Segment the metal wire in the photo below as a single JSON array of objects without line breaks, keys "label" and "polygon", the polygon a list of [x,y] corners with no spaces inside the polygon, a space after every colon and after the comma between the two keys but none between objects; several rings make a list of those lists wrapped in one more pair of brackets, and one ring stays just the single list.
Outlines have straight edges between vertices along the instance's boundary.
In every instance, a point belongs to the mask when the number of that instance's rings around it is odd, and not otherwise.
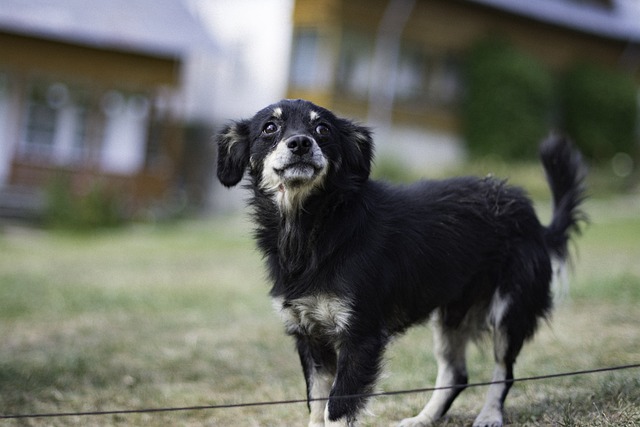
[{"label": "metal wire", "polygon": [[[229,404],[219,404],[179,407],[149,408],[140,409],[75,412],[44,413],[34,414],[18,414],[0,415],[0,419],[58,418],[115,415],[146,414],[154,413],[211,410],[216,410],[249,407],[265,406],[286,405],[307,403],[308,399],[293,399],[289,400],[252,402]],[[433,387],[380,392],[331,397],[331,399],[350,399],[389,396],[422,393],[461,387],[463,386],[467,388],[489,386],[493,384],[524,382],[600,373],[640,368],[640,363],[633,364],[576,371],[518,378],[512,380],[480,382],[463,385],[455,385],[444,387]],[[327,401],[329,397],[313,399],[309,401]]]}]

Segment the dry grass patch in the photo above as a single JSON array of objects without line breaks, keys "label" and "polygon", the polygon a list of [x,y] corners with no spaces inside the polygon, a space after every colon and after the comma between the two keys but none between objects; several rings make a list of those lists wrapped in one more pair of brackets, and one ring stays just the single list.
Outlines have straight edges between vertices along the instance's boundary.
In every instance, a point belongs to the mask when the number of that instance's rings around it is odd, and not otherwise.
[{"label": "dry grass patch", "polygon": [[[0,414],[17,414],[196,406],[304,398],[304,384],[292,341],[285,336],[267,297],[268,286],[246,222],[233,217],[158,226],[137,226],[95,235],[58,234],[20,228],[5,228],[0,235]],[[516,376],[522,377],[640,362],[640,267],[640,211],[634,201],[590,202],[593,224],[578,242],[579,251],[570,299],[559,305],[549,325],[543,325],[534,342],[526,346],[516,366]],[[640,424],[640,370],[624,371],[515,384],[507,402],[506,416],[510,425],[605,426]],[[192,426],[273,426],[306,425],[306,405],[292,405],[145,414],[3,420],[6,426],[167,425]],[[378,389],[389,391],[430,387],[435,379],[435,363],[431,354],[431,337],[429,327],[415,328],[390,346],[385,378]],[[429,397],[427,393],[373,398],[369,409],[375,416],[364,418],[364,426],[393,425],[395,421],[418,412]],[[469,425],[482,406],[484,388],[472,388],[462,394],[440,426]],[[492,368],[491,351],[471,347],[469,353],[470,381],[489,381]],[[608,209],[619,202],[626,209]]]}]

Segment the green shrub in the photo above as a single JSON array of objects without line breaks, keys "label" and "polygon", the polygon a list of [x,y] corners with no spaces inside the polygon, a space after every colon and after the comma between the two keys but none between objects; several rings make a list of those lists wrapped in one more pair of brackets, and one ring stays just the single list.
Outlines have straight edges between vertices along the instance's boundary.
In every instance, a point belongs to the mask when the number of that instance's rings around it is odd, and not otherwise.
[{"label": "green shrub", "polygon": [[74,203],[71,191],[71,186],[70,179],[64,175],[57,175],[46,188],[46,202],[44,216],[44,220],[48,226],[57,227],[65,224],[69,224],[74,216]]},{"label": "green shrub", "polygon": [[409,183],[418,179],[420,177],[407,166],[403,161],[392,156],[382,154],[376,158],[372,171],[372,176],[374,179],[378,179],[394,183]]},{"label": "green shrub", "polygon": [[93,182],[88,192],[81,194],[73,191],[71,180],[68,176],[61,175],[54,178],[47,190],[46,199],[45,222],[49,227],[82,230],[89,230],[117,226],[124,222],[121,206],[121,202],[116,192],[109,189],[107,185],[99,182]]},{"label": "green shrub", "polygon": [[568,71],[563,80],[562,91],[564,128],[574,139],[585,155],[592,160],[601,161],[608,161],[617,153],[635,154],[635,131],[638,114],[636,97],[637,89],[631,77],[621,72],[592,64],[578,64]]},{"label": "green shrub", "polygon": [[539,142],[549,131],[550,114],[553,104],[554,82],[551,74],[535,59],[520,51],[503,39],[489,38],[480,42],[470,50],[466,67],[467,91],[463,107],[464,111],[464,132],[470,153],[475,156],[496,155],[505,159],[526,159],[536,155]]}]

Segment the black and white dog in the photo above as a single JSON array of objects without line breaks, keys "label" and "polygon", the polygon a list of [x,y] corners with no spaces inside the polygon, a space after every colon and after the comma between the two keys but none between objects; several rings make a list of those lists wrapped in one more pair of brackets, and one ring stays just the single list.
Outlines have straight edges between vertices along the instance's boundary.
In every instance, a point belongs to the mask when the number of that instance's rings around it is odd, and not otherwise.
[{"label": "black and white dog", "polygon": [[259,111],[253,118],[230,123],[218,136],[218,177],[225,186],[235,186],[248,171],[257,243],[264,256],[272,284],[271,295],[288,333],[295,338],[307,386],[311,426],[354,426],[367,398],[360,396],[373,391],[379,373],[384,350],[392,337],[410,326],[432,320],[435,332],[435,353],[438,365],[437,390],[418,416],[401,421],[400,426],[426,426],[443,416],[467,382],[465,351],[469,340],[488,330],[493,334],[495,361],[493,381],[474,426],[502,426],[502,407],[513,378],[513,365],[525,341],[533,336],[539,320],[550,313],[552,262],[566,259],[569,234],[577,230],[582,216],[579,206],[584,197],[582,156],[563,138],[552,136],[541,145],[541,157],[553,195],[554,209],[550,226],[541,225],[525,192],[498,179],[465,177],[439,181],[422,181],[406,186],[396,186],[369,179],[373,154],[371,131],[305,100],[284,100]]}]

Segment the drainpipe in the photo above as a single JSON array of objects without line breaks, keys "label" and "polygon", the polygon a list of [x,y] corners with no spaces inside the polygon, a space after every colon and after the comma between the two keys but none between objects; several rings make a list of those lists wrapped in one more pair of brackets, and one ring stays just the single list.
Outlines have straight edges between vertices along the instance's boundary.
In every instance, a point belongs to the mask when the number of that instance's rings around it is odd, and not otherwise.
[{"label": "drainpipe", "polygon": [[388,142],[393,119],[393,109],[398,65],[400,53],[401,40],[403,31],[415,5],[415,0],[389,0],[377,30],[369,82],[368,113],[368,123],[374,126],[380,142]]}]

